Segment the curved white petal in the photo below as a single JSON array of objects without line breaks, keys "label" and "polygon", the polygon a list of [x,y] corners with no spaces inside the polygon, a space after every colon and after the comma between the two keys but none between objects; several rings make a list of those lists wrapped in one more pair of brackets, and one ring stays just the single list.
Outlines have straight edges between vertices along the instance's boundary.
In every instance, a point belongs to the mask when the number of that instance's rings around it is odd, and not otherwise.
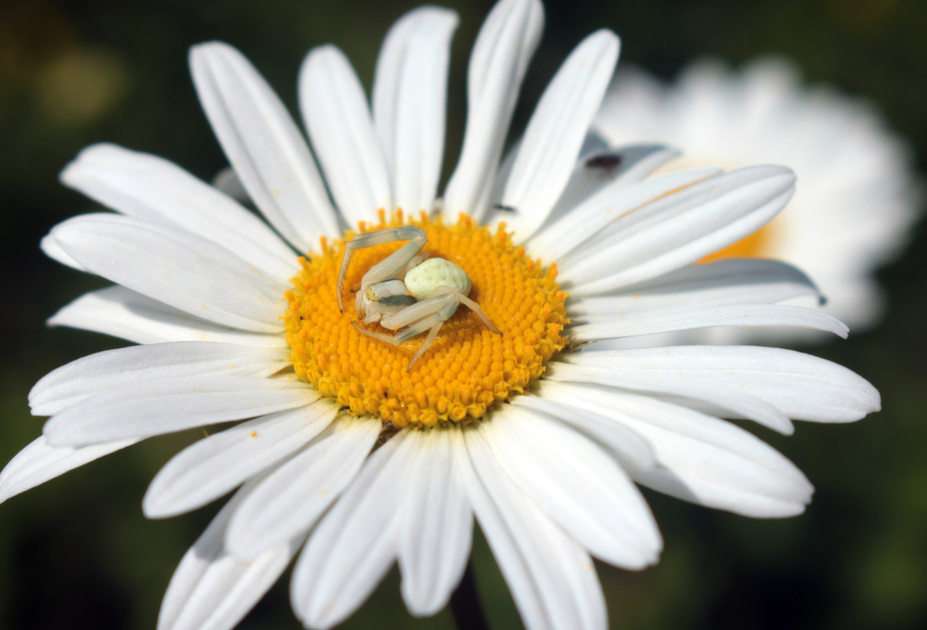
[{"label": "curved white petal", "polygon": [[222,169],[213,177],[212,186],[229,197],[243,204],[251,201],[248,193],[234,169],[230,166]]},{"label": "curved white petal", "polygon": [[529,122],[501,199],[502,205],[518,209],[520,213],[516,228],[517,237],[522,240],[529,237],[542,225],[567,185],[592,119],[599,107],[617,61],[620,46],[618,38],[610,31],[603,30],[594,33],[581,42],[560,67],[543,94]]},{"label": "curved white petal", "polygon": [[[708,400],[726,411],[723,415],[749,418],[767,427],[784,434],[793,434],[794,428],[787,414],[749,390],[743,390],[730,382],[738,380],[736,374],[727,374],[728,379],[720,380],[720,375],[688,371],[669,364],[655,370],[648,365],[647,357],[629,357],[626,363],[623,357],[609,356],[621,352],[637,352],[641,350],[630,351],[605,351],[576,353],[567,357],[572,363],[552,362],[545,377],[555,381],[597,384],[634,391],[640,391],[661,395],[677,396],[699,400]],[[707,352],[715,351],[716,347],[708,347]]]},{"label": "curved white petal", "polygon": [[378,209],[390,211],[393,207],[387,163],[375,130],[363,89],[349,62],[342,52],[333,46],[323,46],[310,51],[303,63],[299,78],[299,103],[312,145],[318,157],[336,204],[351,226],[362,220],[374,220]]},{"label": "curved white petal", "polygon": [[624,467],[630,470],[642,470],[655,467],[658,463],[652,446],[637,433],[616,424],[608,418],[594,412],[534,395],[522,395],[511,400],[513,405],[525,407],[562,421],[610,451]]},{"label": "curved white petal", "polygon": [[224,247],[230,252],[285,283],[298,269],[297,257],[265,224],[233,200],[170,162],[156,156],[130,150],[111,144],[97,144],[85,149],[62,171],[61,178],[64,183],[108,207],[124,214],[148,221],[166,223],[190,232]]},{"label": "curved white petal", "polygon": [[624,146],[611,149],[604,147],[595,147],[581,152],[580,157],[574,166],[569,181],[538,233],[558,220],[608,185],[620,181],[622,186],[633,184],[649,176],[661,166],[679,155],[679,151],[662,145],[645,145]]},{"label": "curved white petal", "polygon": [[287,379],[266,379],[236,376],[206,376],[193,378],[189,377],[154,383],[139,383],[125,391],[102,393],[67,409],[48,420],[43,431],[50,444],[57,446],[79,446],[130,438],[141,438],[216,423],[253,417],[308,405],[318,398],[318,394],[303,383]]},{"label": "curved white petal", "polygon": [[604,599],[592,560],[583,548],[569,537],[535,506],[510,479],[479,431],[467,429],[464,433],[469,460],[462,470],[473,510],[512,594],[525,626],[532,629],[572,630],[578,628],[594,630],[607,628],[607,614]]},{"label": "curved white petal", "polygon": [[344,417],[331,424],[301,452],[272,472],[255,487],[254,491],[236,511],[229,526],[226,541],[230,550],[242,557],[254,557],[270,547],[304,534],[356,476],[375,443],[381,426],[379,421]]},{"label": "curved white petal", "polygon": [[813,489],[803,474],[787,459],[754,436],[732,424],[693,410],[646,397],[594,386],[566,384],[547,381],[541,384],[539,395],[575,409],[577,413],[589,411],[610,419],[619,427],[637,432],[653,446],[660,466],[641,469],[628,465],[628,471],[639,483],[681,499],[753,517],[786,517],[801,513],[810,501]]},{"label": "curved white petal", "polygon": [[197,318],[120,286],[113,286],[84,294],[61,309],[47,321],[50,326],[65,326],[107,334],[140,344],[167,342],[194,341],[225,343],[272,348],[286,348],[286,341],[282,335],[250,333],[226,327]]},{"label": "curved white petal", "polygon": [[849,331],[847,326],[834,317],[822,311],[798,306],[753,304],[747,305],[699,306],[663,309],[631,314],[618,310],[591,316],[578,316],[577,319],[587,322],[571,328],[571,333],[578,341],[588,341],[725,326],[746,327],[792,327],[825,331],[846,339]]},{"label": "curved white petal", "polygon": [[693,169],[652,178],[630,185],[620,179],[613,181],[540,233],[527,244],[528,251],[533,255],[549,261],[559,261],[572,252],[582,254],[586,249],[586,243],[623,217],[640,211],[642,207],[658,201],[717,174],[718,169]]},{"label": "curved white petal", "polygon": [[[748,346],[680,346],[676,347],[578,353],[569,356],[577,365],[613,374],[613,383],[618,384],[624,371],[650,375],[655,382],[685,381],[693,386],[693,395],[699,387],[704,389],[691,397],[726,407],[711,391],[736,390],[763,401],[792,419],[822,422],[852,422],[880,409],[879,392],[862,377],[835,363],[809,355],[785,349]],[[677,395],[690,396],[678,390]]]},{"label": "curved white petal", "polygon": [[662,545],[656,524],[646,504],[634,485],[609,455],[573,429],[526,408],[514,406],[494,415],[492,421],[480,424],[480,431],[492,448],[498,462],[530,499],[570,536],[595,556],[615,565],[638,570],[655,563]]},{"label": "curved white petal", "polygon": [[687,265],[751,233],[766,223],[782,209],[795,190],[795,175],[784,167],[762,166],[740,169],[693,185],[625,216],[574,253],[570,260],[564,262],[560,281],[571,286],[570,293],[578,296],[600,293],[647,280]]},{"label": "curved white petal", "polygon": [[695,264],[646,282],[601,296],[581,297],[571,300],[568,307],[570,314],[578,318],[634,314],[704,306],[759,304],[771,304],[795,300],[811,304],[824,300],[818,288],[804,272],[784,262],[759,259],[726,259],[708,264]]},{"label": "curved white petal", "polygon": [[[143,511],[148,518],[163,518],[177,515],[200,507],[219,497],[299,450],[329,425],[338,409],[325,401],[317,401],[314,405],[275,413],[242,423],[196,442],[173,457],[158,473],[150,484],[143,501]],[[275,542],[284,543],[288,538]]]},{"label": "curved white petal", "polygon": [[466,457],[465,448],[458,428],[411,433],[408,439],[412,441],[412,456],[417,460],[408,478],[405,502],[401,512],[398,530],[398,561],[402,576],[401,590],[404,601],[414,616],[426,616],[434,614],[444,607],[464,572],[471,547],[472,535],[472,515],[459,469],[461,457]]},{"label": "curved white petal", "polygon": [[456,12],[441,8],[426,6],[414,10],[399,19],[387,34],[377,61],[373,92],[373,113],[375,125],[389,166],[394,205],[407,211],[430,210],[434,205],[439,177],[443,161],[447,90],[447,79],[451,39],[458,22]]},{"label": "curved white petal", "polygon": [[289,363],[287,354],[283,349],[242,346],[224,343],[176,342],[129,347],[106,351],[83,357],[54,370],[38,381],[29,393],[29,402],[33,415],[52,415],[95,394],[132,387],[139,382],[150,383],[168,379],[207,375],[253,375],[257,377],[269,376]]},{"label": "curved white petal", "polygon": [[87,271],[83,267],[64,250],[57,242],[51,234],[48,234],[40,240],[40,248],[44,253],[55,261],[79,271]]},{"label": "curved white petal", "polygon": [[225,153],[251,198],[271,224],[292,244],[303,253],[317,246],[319,237],[338,234],[337,214],[330,204],[324,185],[307,146],[297,126],[275,93],[252,65],[237,50],[223,43],[213,42],[191,48],[190,64],[194,82],[201,104]]},{"label": "curved white petal", "polygon": [[452,216],[465,211],[482,220],[488,208],[497,168],[504,145],[522,81],[543,29],[543,9],[539,0],[502,0],[495,5],[483,24],[471,54],[468,72],[468,115],[461,156],[447,186],[444,198],[444,210]]},{"label": "curved white petal", "polygon": [[244,487],[226,504],[183,558],[174,573],[160,608],[157,630],[227,630],[236,626],[280,576],[298,549],[301,541],[291,541],[268,550],[259,556],[249,560],[233,557],[223,546],[224,534],[230,517],[243,497],[248,495],[250,484]]},{"label": "curved white petal", "polygon": [[64,250],[88,270],[109,280],[196,316],[224,325],[256,332],[277,332],[282,330],[281,316],[285,307],[283,295],[287,287],[236,257],[230,256],[225,249],[201,238],[165,226],[116,215],[72,218],[53,228],[52,234]]},{"label": "curved white petal", "polygon": [[131,445],[139,441],[134,439],[75,448],[71,447],[51,447],[44,436],[39,436],[13,457],[0,473],[0,504],[12,497],[44,483],[65,473]]},{"label": "curved white petal", "polygon": [[396,557],[398,516],[403,502],[409,465],[410,444],[407,440],[408,430],[395,435],[369,457],[361,471],[312,533],[294,569],[290,591],[292,607],[306,626],[325,628],[337,625],[355,610],[375,587]]}]

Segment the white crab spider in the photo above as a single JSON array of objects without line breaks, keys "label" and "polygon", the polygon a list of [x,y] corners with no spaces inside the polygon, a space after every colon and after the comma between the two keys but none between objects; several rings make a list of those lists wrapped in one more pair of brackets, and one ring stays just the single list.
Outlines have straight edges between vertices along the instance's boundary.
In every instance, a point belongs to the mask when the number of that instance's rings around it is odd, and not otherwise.
[{"label": "white crab spider", "polygon": [[411,226],[384,230],[359,236],[347,243],[339,272],[337,284],[337,297],[339,309],[343,312],[343,287],[345,275],[352,255],[355,250],[396,241],[410,241],[399,249],[369,269],[362,278],[360,288],[356,296],[356,309],[366,324],[378,323],[388,330],[398,331],[394,336],[367,330],[355,322],[355,327],[363,334],[396,346],[426,331],[428,335],[408,364],[409,370],[434,341],[443,323],[451,318],[461,304],[472,310],[489,330],[495,333],[500,332],[475,301],[468,297],[471,287],[470,280],[462,268],[445,258],[427,258],[419,253],[426,241],[425,233],[421,229]]}]

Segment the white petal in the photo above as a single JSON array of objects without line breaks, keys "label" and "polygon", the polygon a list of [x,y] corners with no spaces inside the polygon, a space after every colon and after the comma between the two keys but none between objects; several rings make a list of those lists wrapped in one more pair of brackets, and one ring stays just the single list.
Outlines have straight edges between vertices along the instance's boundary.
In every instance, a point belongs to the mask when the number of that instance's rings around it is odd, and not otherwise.
[{"label": "white petal", "polygon": [[460,430],[452,429],[410,433],[409,439],[413,441],[413,456],[418,461],[408,478],[407,495],[400,517],[398,559],[402,577],[401,589],[404,601],[414,616],[426,616],[434,614],[444,607],[464,572],[471,547],[472,535],[472,515],[459,469],[461,457],[467,457]]},{"label": "white petal", "polygon": [[619,310],[595,316],[577,317],[588,322],[573,327],[570,334],[580,341],[589,341],[724,326],[749,327],[793,327],[831,332],[842,338],[847,338],[849,329],[836,318],[820,310],[795,306],[753,304],[749,305],[699,306],[656,310],[633,314],[624,313]]},{"label": "white petal", "polygon": [[213,178],[212,183],[214,187],[233,199],[241,203],[251,202],[248,193],[237,174],[232,167],[225,167],[218,172]]},{"label": "white petal", "polygon": [[639,483],[681,499],[754,517],[784,517],[801,513],[810,500],[813,488],[802,473],[790,461],[749,433],[730,423],[689,409],[649,398],[593,386],[569,385],[547,381],[541,385],[539,395],[580,410],[588,410],[611,419],[617,427],[627,427],[643,436],[655,449],[660,466],[640,469],[629,466],[628,471]]},{"label": "white petal", "polygon": [[651,445],[638,434],[615,423],[608,418],[585,409],[579,409],[574,406],[549,400],[536,395],[524,395],[513,399],[511,404],[525,407],[548,415],[569,425],[610,451],[623,466],[631,470],[641,470],[651,468],[657,465],[656,455]]},{"label": "white petal", "polygon": [[566,186],[592,119],[601,102],[618,58],[619,40],[612,32],[603,30],[590,35],[576,47],[554,76],[541,98],[528,125],[502,197],[502,205],[520,209],[520,219],[517,224],[517,236],[523,240],[529,237],[541,226]]},{"label": "white petal", "polygon": [[257,485],[254,491],[237,510],[231,521],[227,535],[227,545],[237,556],[254,557],[269,547],[304,534],[339,495],[357,474],[378,437],[381,424],[377,421],[343,417],[333,423],[319,435],[300,453],[276,469]]},{"label": "white petal", "polygon": [[224,247],[230,252],[285,283],[298,269],[297,257],[265,224],[230,198],[171,163],[159,157],[129,150],[110,144],[98,144],[83,150],[76,159],[66,167],[61,176],[63,182],[115,211],[151,222],[163,222],[190,232]]},{"label": "white petal", "polygon": [[585,252],[582,247],[574,253],[577,258],[563,270],[560,281],[572,285],[571,294],[579,296],[599,293],[647,280],[682,267],[751,233],[766,223],[782,209],[794,192],[795,178],[790,170],[780,167],[767,166],[741,169],[698,183],[623,217],[589,243]]},{"label": "white petal", "polygon": [[303,62],[299,79],[299,101],[305,124],[335,201],[344,216],[352,226],[361,220],[374,220],[378,209],[393,210],[387,164],[377,136],[362,87],[349,62],[341,51],[332,46],[322,46],[311,51]]},{"label": "white petal", "polygon": [[[644,180],[669,162],[680,157],[682,153],[679,149],[659,144],[636,144],[626,145],[610,148],[606,145],[588,153],[584,166],[588,174],[589,170],[598,171],[598,177],[603,178],[611,175],[613,179],[620,180],[626,184],[636,183]],[[619,163],[615,166],[610,159],[606,159],[603,164],[600,158],[615,158],[619,158]]]},{"label": "white petal", "polygon": [[612,316],[616,313],[628,314],[703,306],[758,304],[771,304],[795,300],[811,303],[820,302],[823,298],[818,288],[802,271],[784,262],[758,259],[726,259],[709,264],[695,264],[646,282],[602,296],[582,297],[572,300],[569,305],[570,314],[578,318]]},{"label": "white petal", "polygon": [[[327,426],[335,416],[337,409],[327,402],[317,401],[314,405],[276,413],[245,422],[195,442],[175,456],[161,469],[150,484],[143,502],[144,513],[149,518],[162,518],[177,515],[200,507],[219,497],[299,450]],[[288,538],[274,542],[284,543]]]},{"label": "white petal", "polygon": [[172,577],[160,609],[157,628],[161,630],[226,630],[235,627],[279,577],[299,548],[299,541],[291,541],[268,550],[255,559],[245,560],[232,556],[222,547],[228,520],[243,496],[247,496],[250,486],[245,486],[226,504],[183,558]]},{"label": "white petal", "polygon": [[[556,381],[597,384],[629,390],[677,396],[699,400],[709,400],[726,411],[723,415],[749,418],[761,424],[784,434],[793,434],[794,427],[786,414],[754,393],[730,384],[738,378],[732,374],[719,378],[719,374],[708,374],[677,369],[671,365],[656,369],[650,367],[645,357],[628,357],[628,361],[611,355],[621,352],[640,352],[636,349],[632,351],[609,351],[576,353],[568,357],[571,363],[552,363],[546,377]],[[708,347],[706,351],[713,352],[716,347]]]},{"label": "white petal", "polygon": [[200,101],[229,160],[254,202],[275,228],[291,243],[304,253],[316,247],[320,236],[339,234],[337,215],[330,203],[324,185],[307,146],[297,126],[275,93],[252,65],[235,49],[225,44],[214,42],[194,47],[190,54],[190,66]]},{"label": "white petal", "polygon": [[512,407],[495,415],[492,421],[480,424],[480,431],[492,448],[497,460],[528,497],[569,535],[593,555],[615,565],[633,569],[640,569],[656,562],[662,544],[656,524],[646,504],[634,485],[610,456],[576,431],[524,407]]},{"label": "white petal", "polygon": [[52,232],[56,241],[85,268],[114,282],[196,316],[224,325],[257,332],[277,332],[283,328],[279,318],[285,309],[284,293],[287,287],[236,257],[228,255],[227,250],[201,238],[164,226],[116,215],[105,218],[101,216],[73,218],[55,227]]},{"label": "white petal", "polygon": [[286,341],[282,335],[274,335],[250,333],[229,328],[196,318],[176,309],[119,286],[112,286],[85,294],[58,311],[47,323],[52,326],[65,326],[107,334],[141,344],[177,341],[204,341],[274,348],[286,348]]},{"label": "white petal", "polygon": [[571,252],[582,253],[585,248],[584,244],[624,216],[640,211],[641,207],[664,198],[679,190],[693,185],[718,173],[717,169],[695,169],[665,175],[629,185],[620,179],[613,181],[587,200],[547,228],[528,243],[528,251],[533,255],[551,261],[558,261]]},{"label": "white petal", "polygon": [[230,376],[208,376],[138,384],[126,390],[99,394],[54,416],[45,424],[44,433],[50,444],[57,446],[79,446],[130,438],[138,438],[173,432],[204,425],[247,418],[308,405],[318,398],[318,394],[304,384],[293,380]]},{"label": "white petal", "polygon": [[566,187],[543,225],[547,226],[558,220],[608,185],[618,181],[626,186],[642,180],[651,174],[664,164],[679,155],[679,151],[660,145],[630,145],[612,149],[599,147],[588,150],[584,149],[574,167]]},{"label": "white petal", "polygon": [[68,254],[57,242],[51,234],[48,234],[40,240],[40,249],[48,256],[54,260],[64,265],[80,271],[86,271],[80,264]]},{"label": "white petal", "polygon": [[33,415],[52,415],[95,394],[130,387],[139,382],[152,383],[160,380],[191,376],[232,374],[239,375],[269,376],[290,363],[284,349],[242,346],[222,343],[176,342],[123,348],[106,351],[78,359],[51,372],[37,382],[28,395]]},{"label": "white petal", "polygon": [[583,353],[572,355],[570,359],[582,365],[618,374],[618,370],[652,374],[654,381],[684,381],[705,389],[692,397],[725,406],[710,390],[736,390],[762,400],[790,418],[821,422],[852,422],[880,409],[879,392],[864,379],[840,365],[809,355],[785,349],[745,346],[682,346],[678,347]]},{"label": "white petal", "polygon": [[502,0],[494,6],[480,30],[471,55],[468,72],[468,115],[462,150],[457,166],[448,183],[444,199],[444,210],[453,217],[459,212],[467,212],[479,219],[483,218],[491,202],[489,198],[519,92],[529,61],[537,46],[543,27],[543,9],[539,0]]},{"label": "white petal", "polygon": [[541,512],[508,477],[478,430],[464,431],[470,465],[462,468],[469,498],[475,514],[512,594],[525,626],[532,629],[603,629],[607,627],[607,614],[604,599],[592,560],[584,550]]},{"label": "white petal", "polygon": [[399,432],[370,456],[361,471],[312,533],[294,569],[290,591],[292,607],[306,626],[324,628],[335,626],[346,618],[363,602],[383,576],[396,556],[396,527],[405,492],[410,450],[406,432]]},{"label": "white petal", "polygon": [[44,436],[40,436],[16,454],[0,473],[0,504],[12,497],[86,464],[138,442],[134,439],[76,448],[50,446]]},{"label": "white petal", "polygon": [[522,139],[517,139],[506,149],[496,173],[491,199],[496,202],[486,216],[485,223],[490,224],[490,216],[497,222],[503,219],[510,222],[513,217],[517,217],[520,213],[519,208],[505,207],[501,202],[502,196],[516,159],[519,153]]},{"label": "white petal", "polygon": [[390,170],[394,205],[407,211],[429,210],[433,207],[443,160],[447,90],[447,78],[451,38],[458,22],[457,13],[443,8],[425,6],[414,10],[402,17],[388,32],[377,62],[373,93],[373,112],[375,124]]}]

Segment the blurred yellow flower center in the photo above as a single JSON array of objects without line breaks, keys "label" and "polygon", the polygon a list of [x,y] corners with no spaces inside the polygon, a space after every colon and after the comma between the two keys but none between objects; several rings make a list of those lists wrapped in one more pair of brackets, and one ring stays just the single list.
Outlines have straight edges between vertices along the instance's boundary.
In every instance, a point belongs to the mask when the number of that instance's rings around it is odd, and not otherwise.
[{"label": "blurred yellow flower center", "polygon": [[704,263],[709,263],[728,258],[749,258],[774,257],[774,244],[777,230],[775,219],[742,239],[702,258],[699,262]]},{"label": "blurred yellow flower center", "polygon": [[[355,415],[374,415],[397,427],[434,425],[443,422],[466,422],[481,419],[494,405],[526,390],[544,371],[547,361],[566,345],[566,295],[556,283],[556,267],[545,267],[527,255],[522,247],[514,245],[503,225],[493,232],[463,214],[454,225],[422,215],[415,221],[398,212],[388,221],[382,212],[378,224],[360,226],[361,233],[414,224],[425,232],[427,241],[422,253],[451,260],[464,270],[473,284],[470,294],[502,333],[491,333],[474,313],[462,307],[445,323],[434,343],[409,371],[408,362],[423,341],[424,335],[396,347],[361,334],[353,327],[359,318],[352,306],[340,313],[336,298],[337,277],[346,242],[355,235],[349,231],[342,240],[322,241],[320,255],[301,259],[301,270],[287,293],[286,334],[296,375],[314,386],[322,395],[333,398]],[[351,306],[363,274],[403,244],[396,242],[355,251],[346,277],[344,303]],[[373,323],[366,328],[388,334],[394,333]]]}]

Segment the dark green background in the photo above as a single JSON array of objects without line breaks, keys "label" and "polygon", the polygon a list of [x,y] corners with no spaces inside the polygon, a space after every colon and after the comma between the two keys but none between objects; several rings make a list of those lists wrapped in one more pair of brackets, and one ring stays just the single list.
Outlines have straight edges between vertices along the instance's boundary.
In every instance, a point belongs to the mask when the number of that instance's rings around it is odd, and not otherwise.
[{"label": "dark green background", "polygon": [[[4,0],[0,12],[0,199],[2,209],[3,359],[0,365],[0,464],[39,433],[42,421],[28,416],[25,393],[42,374],[66,361],[119,343],[95,334],[46,329],[43,321],[64,303],[102,282],[59,266],[39,254],[38,240],[54,223],[93,206],[57,182],[61,167],[87,144],[104,140],[163,155],[207,179],[225,164],[196,101],[185,66],[188,46],[209,39],[224,39],[247,53],[292,108],[298,64],[309,47],[330,41],[344,48],[369,86],[378,45],[390,22],[415,4],[399,0],[284,2],[97,1],[92,3]],[[869,377],[882,391],[885,411],[861,423],[840,427],[803,424],[792,439],[761,433],[803,468],[818,488],[807,514],[787,521],[757,521],[690,506],[648,493],[667,542],[660,565],[641,574],[600,567],[613,626],[627,628],[916,628],[927,622],[927,441],[924,324],[926,320],[924,230],[920,227],[905,255],[879,273],[890,298],[887,318],[876,330],[818,350]],[[565,54],[588,32],[606,25],[623,36],[623,57],[668,77],[693,58],[709,53],[736,61],[779,51],[797,60],[809,80],[829,83],[872,100],[913,147],[921,170],[927,145],[927,101],[924,97],[927,3],[882,0],[781,2],[596,2],[576,0],[547,5],[547,30],[527,81],[525,102],[532,103]],[[162,522],[143,519],[139,502],[152,475],[179,448],[197,437],[194,432],[154,440],[81,469],[0,506],[0,628],[152,628],[163,591],[179,558],[205,525],[214,508]],[[464,111],[463,77],[469,46],[490,2],[454,3],[462,22],[455,39],[450,104],[449,159],[457,156]],[[448,613],[422,621],[409,618],[398,595],[397,577],[393,574],[346,626],[355,628],[450,627]],[[481,591],[495,628],[517,627],[517,613],[483,541],[478,539],[474,556]],[[295,628],[284,579],[243,623],[244,628]]]}]

